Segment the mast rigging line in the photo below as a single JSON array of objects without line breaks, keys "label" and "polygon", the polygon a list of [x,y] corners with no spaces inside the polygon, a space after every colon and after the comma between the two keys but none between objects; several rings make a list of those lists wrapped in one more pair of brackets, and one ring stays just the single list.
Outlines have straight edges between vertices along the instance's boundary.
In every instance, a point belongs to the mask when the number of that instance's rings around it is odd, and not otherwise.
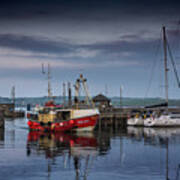
[{"label": "mast rigging line", "polygon": [[178,86],[180,89],[180,81],[178,75],[178,73],[176,67],[175,62],[173,58],[172,52],[171,51],[170,46],[167,40],[167,46],[170,58],[173,68],[175,75]]},{"label": "mast rigging line", "polygon": [[161,36],[162,32],[162,28],[160,32],[160,37],[157,44],[157,49],[156,47],[154,62],[150,72],[151,72],[149,81],[147,89],[145,93],[144,102],[146,97],[147,99],[148,94],[152,84],[153,77],[156,64],[157,64],[158,54],[160,50],[162,40]]}]

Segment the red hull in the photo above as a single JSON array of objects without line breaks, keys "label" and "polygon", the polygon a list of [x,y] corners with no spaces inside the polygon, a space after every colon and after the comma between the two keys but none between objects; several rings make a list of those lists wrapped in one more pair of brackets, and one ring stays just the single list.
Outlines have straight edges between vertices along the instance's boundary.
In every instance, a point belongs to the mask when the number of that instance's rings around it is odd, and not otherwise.
[{"label": "red hull", "polygon": [[90,116],[74,119],[69,120],[67,121],[56,123],[52,123],[52,124],[48,126],[49,125],[42,125],[38,122],[35,122],[31,120],[28,121],[28,125],[30,129],[30,130],[47,131],[56,131],[54,132],[61,131],[69,131],[77,129],[92,127],[95,127],[98,119],[99,117],[99,115],[93,115],[95,116]]},{"label": "red hull", "polygon": [[96,147],[97,145],[97,141],[95,137],[94,136],[90,137],[82,136],[84,135],[78,136],[71,134],[70,134],[59,132],[51,134],[39,131],[31,131],[33,132],[29,132],[28,137],[28,143],[35,142],[37,142],[40,138],[42,136],[48,136],[53,137],[53,140],[57,142],[67,143],[71,146],[78,145],[82,147]]}]

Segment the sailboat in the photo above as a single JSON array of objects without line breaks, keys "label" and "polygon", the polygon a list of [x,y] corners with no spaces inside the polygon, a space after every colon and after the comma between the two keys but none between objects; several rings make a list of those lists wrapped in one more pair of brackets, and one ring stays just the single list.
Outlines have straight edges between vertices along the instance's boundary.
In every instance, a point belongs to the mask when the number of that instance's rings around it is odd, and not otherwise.
[{"label": "sailboat", "polygon": [[[168,111],[168,75],[167,58],[167,51],[168,49],[172,60],[172,56],[170,52],[169,47],[167,43],[166,30],[164,26],[163,28],[163,38],[164,56],[164,64],[165,82],[165,87],[166,101],[167,107],[162,111],[164,112],[159,113],[155,113],[150,117],[145,119],[144,122],[144,126],[151,127],[167,127],[180,126],[180,113],[173,113]],[[179,79],[177,75],[177,73],[174,62],[172,61],[173,62],[173,66],[177,81],[179,86],[180,86]]]},{"label": "sailboat", "polygon": [[132,126],[143,126],[144,124],[144,116],[142,116],[141,117],[140,112],[137,112],[135,116],[132,116],[127,119],[127,125]]}]

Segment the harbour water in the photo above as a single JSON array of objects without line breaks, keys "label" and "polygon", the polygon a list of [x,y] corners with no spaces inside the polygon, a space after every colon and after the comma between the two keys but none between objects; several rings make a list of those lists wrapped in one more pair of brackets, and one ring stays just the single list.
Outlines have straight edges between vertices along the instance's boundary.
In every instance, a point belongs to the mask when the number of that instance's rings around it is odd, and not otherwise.
[{"label": "harbour water", "polygon": [[3,180],[33,180],[38,179],[57,180],[55,179],[67,180],[71,179],[78,180],[82,179],[97,180],[102,179],[107,180],[111,179],[138,180],[151,179],[164,180],[171,179],[175,180],[179,179],[180,169],[180,128],[163,128],[165,129],[139,128],[129,127],[126,129],[114,129],[112,128],[102,129],[102,133],[98,130],[94,133],[69,134],[65,133],[45,134],[34,132],[29,132],[26,123],[27,119],[6,119],[5,126],[5,130],[0,132],[0,174]]}]

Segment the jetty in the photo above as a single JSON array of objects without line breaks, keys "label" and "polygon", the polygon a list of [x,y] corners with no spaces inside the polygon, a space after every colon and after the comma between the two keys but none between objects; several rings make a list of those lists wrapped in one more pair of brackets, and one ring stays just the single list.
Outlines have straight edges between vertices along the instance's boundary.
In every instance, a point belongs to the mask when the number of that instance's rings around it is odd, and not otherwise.
[{"label": "jetty", "polygon": [[19,111],[15,110],[15,104],[13,103],[1,103],[0,105],[0,109],[2,112],[4,117],[9,118],[15,118],[20,117],[18,118],[22,117],[22,119],[25,115],[25,112],[24,111],[20,111],[19,109]]},{"label": "jetty", "polygon": [[[162,108],[154,108],[136,107],[130,107],[118,108],[113,107],[109,108],[105,108],[100,110],[100,118],[98,124],[98,126],[105,127],[111,126],[118,127],[126,127],[127,125],[127,118],[130,116],[134,116],[138,113],[141,114],[149,112],[159,112],[164,109]],[[168,108],[169,112],[176,113],[180,113],[180,108],[174,107]]]}]

